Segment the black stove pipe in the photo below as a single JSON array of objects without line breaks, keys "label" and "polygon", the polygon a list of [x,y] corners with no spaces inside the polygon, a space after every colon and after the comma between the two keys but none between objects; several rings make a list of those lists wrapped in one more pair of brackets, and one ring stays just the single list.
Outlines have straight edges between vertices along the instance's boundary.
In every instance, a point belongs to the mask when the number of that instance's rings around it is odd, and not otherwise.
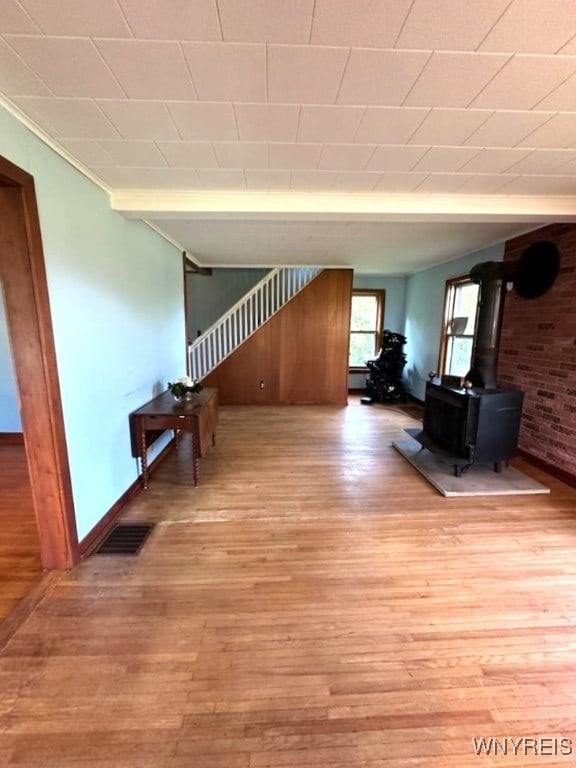
[{"label": "black stove pipe", "polygon": [[505,296],[508,282],[513,281],[518,267],[517,263],[485,262],[474,266],[470,272],[470,278],[480,286],[475,343],[472,356],[472,366],[465,379],[471,382],[472,386],[485,389],[496,389],[496,366],[501,330]]},{"label": "black stove pipe", "polygon": [[543,295],[551,288],[559,272],[560,254],[556,245],[549,241],[537,241],[526,249],[518,262],[485,262],[475,265],[469,273],[471,280],[480,286],[476,336],[472,357],[472,366],[465,378],[475,387],[486,389],[496,389],[496,366],[501,330],[505,297],[508,283],[512,284],[519,296],[525,299],[533,299]]}]

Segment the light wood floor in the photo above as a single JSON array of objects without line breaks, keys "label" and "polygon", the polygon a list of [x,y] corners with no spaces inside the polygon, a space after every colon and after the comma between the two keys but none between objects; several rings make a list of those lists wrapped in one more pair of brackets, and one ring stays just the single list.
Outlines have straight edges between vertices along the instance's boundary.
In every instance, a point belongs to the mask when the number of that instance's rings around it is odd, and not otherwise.
[{"label": "light wood floor", "polygon": [[576,492],[519,461],[518,466],[553,488],[550,496],[443,499],[389,444],[415,421],[395,408],[350,406],[346,408],[222,408],[216,448],[201,463],[201,487],[193,488],[185,444],[154,474],[149,490],[137,498],[124,517],[159,523],[139,558],[93,556],[59,582],[0,654],[0,766],[35,768],[268,768],[282,766],[336,768],[463,768],[488,765],[568,766],[574,757],[533,755],[476,757],[472,738],[545,737],[576,739]]},{"label": "light wood floor", "polygon": [[42,570],[39,552],[39,545],[31,494],[24,445],[0,445],[0,622],[7,617],[19,602],[42,577]]}]

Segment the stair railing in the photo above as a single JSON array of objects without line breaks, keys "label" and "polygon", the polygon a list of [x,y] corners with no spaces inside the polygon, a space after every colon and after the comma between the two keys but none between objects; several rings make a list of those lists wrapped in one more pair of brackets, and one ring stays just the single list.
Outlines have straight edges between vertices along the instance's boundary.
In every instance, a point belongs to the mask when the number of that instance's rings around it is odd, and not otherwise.
[{"label": "stair railing", "polygon": [[285,267],[272,269],[266,276],[210,327],[193,341],[188,347],[190,376],[201,380],[207,375],[276,313],[323,270],[318,267]]}]

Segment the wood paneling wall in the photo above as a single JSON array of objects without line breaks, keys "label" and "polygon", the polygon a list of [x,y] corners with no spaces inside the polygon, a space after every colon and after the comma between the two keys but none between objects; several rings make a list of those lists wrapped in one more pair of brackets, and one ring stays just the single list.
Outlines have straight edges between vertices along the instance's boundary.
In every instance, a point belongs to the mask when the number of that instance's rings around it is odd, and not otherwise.
[{"label": "wood paneling wall", "polygon": [[307,403],[345,405],[347,401],[348,354],[353,271],[345,269],[325,270],[205,379],[204,385],[218,388],[221,404],[303,404]]},{"label": "wood paneling wall", "polygon": [[525,249],[535,241],[548,240],[556,244],[560,252],[560,272],[552,288],[543,296],[533,300],[524,300],[512,290],[506,298],[498,365],[498,381],[500,386],[523,390],[524,402],[519,445],[524,454],[534,458],[551,471],[557,466],[568,479],[576,480],[576,228],[568,223],[549,226],[506,242],[505,261],[517,261]]}]

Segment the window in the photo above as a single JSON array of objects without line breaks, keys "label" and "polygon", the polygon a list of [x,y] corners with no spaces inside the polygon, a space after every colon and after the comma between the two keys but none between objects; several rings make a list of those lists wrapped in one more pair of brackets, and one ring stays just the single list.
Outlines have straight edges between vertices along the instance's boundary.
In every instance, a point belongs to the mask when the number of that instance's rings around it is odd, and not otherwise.
[{"label": "window", "polygon": [[367,360],[374,358],[380,350],[382,339],[385,290],[362,290],[358,289],[352,291],[349,368],[365,370]]},{"label": "window", "polygon": [[479,293],[479,286],[466,277],[447,280],[444,310],[444,319],[440,355],[439,373],[463,377],[470,371],[476,322],[476,318]]}]

